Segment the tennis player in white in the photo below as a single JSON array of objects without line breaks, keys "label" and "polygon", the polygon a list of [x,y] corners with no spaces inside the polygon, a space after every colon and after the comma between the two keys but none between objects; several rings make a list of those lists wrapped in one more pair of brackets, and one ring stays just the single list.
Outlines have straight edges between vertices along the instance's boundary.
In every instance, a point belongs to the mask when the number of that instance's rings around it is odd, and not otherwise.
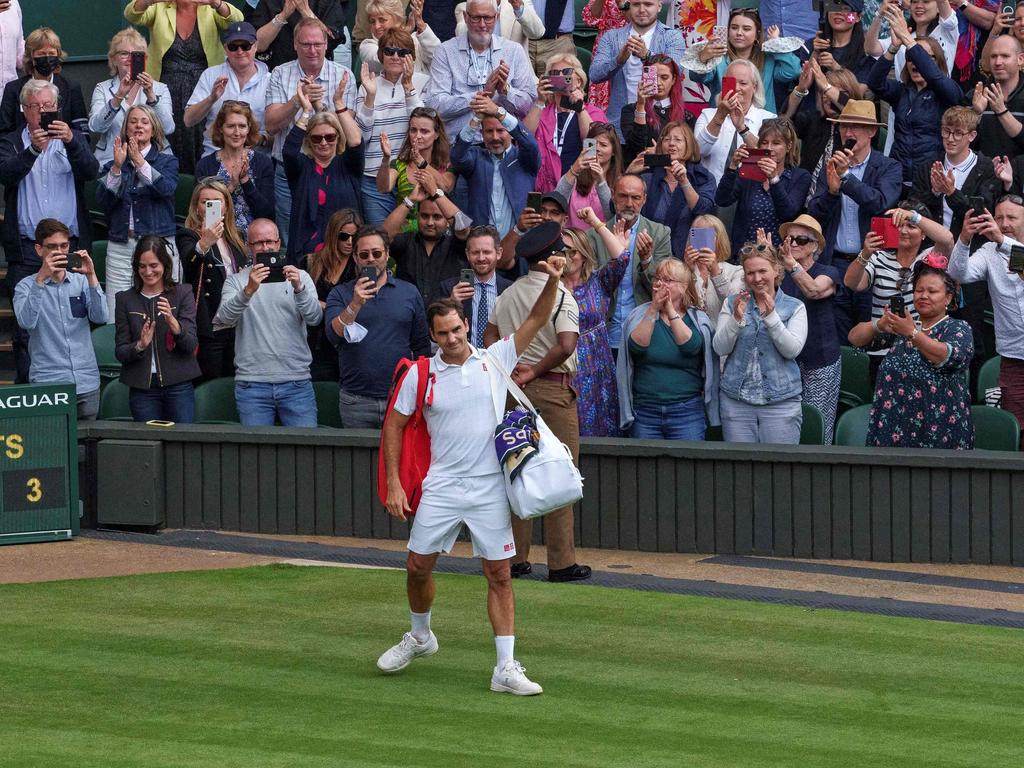
[{"label": "tennis player in white", "polygon": [[[509,507],[494,446],[495,410],[485,354],[468,343],[468,327],[461,302],[448,299],[433,303],[426,312],[431,335],[440,348],[429,364],[435,379],[428,387],[425,417],[431,440],[431,461],[408,542],[407,587],[412,629],[378,659],[377,665],[383,672],[394,673],[406,668],[414,658],[436,654],[439,644],[429,625],[435,590],[432,570],[441,551],[450,552],[464,523],[469,527],[475,556],[480,556],[488,587],[487,608],[495,635],[497,662],[492,674],[491,690],[519,695],[542,694],[542,688],[527,677],[521,664],[514,657],[514,601],[509,560],[515,553]],[[560,253],[563,247],[559,227],[553,224],[554,237],[538,232],[533,243],[547,249],[547,258],[541,262],[549,278],[530,315],[513,336],[495,342],[486,351],[510,372],[541,326],[551,319],[565,262]],[[388,487],[387,512],[402,521],[410,510],[398,473],[402,447],[402,430],[416,407],[417,372],[415,366],[408,372],[382,431]]]}]

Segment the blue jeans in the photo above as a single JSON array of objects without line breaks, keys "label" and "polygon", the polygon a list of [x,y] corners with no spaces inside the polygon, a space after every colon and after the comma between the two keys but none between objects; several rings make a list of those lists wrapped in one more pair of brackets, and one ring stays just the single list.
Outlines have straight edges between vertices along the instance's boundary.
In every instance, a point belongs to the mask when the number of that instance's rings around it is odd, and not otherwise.
[{"label": "blue jeans", "polygon": [[365,222],[369,225],[378,226],[382,224],[389,214],[395,210],[396,201],[394,192],[386,193],[379,192],[376,187],[375,177],[364,175],[361,182],[362,202]]},{"label": "blue jeans", "polygon": [[275,161],[274,189],[276,204],[276,223],[278,227],[282,246],[282,251],[286,251],[289,231],[291,206],[291,192],[282,162]]},{"label": "blue jeans", "polygon": [[163,387],[154,384],[149,389],[131,388],[129,394],[130,410],[135,421],[142,422],[153,420],[164,420],[179,423],[193,423],[195,407],[193,385],[191,380],[177,384]]},{"label": "blue jeans", "polygon": [[720,396],[720,409],[724,441],[731,442],[785,444],[799,444],[802,421],[801,396],[796,396],[778,402],[761,405],[754,405],[731,398],[723,392]]},{"label": "blue jeans", "polygon": [[631,437],[639,439],[661,439],[703,441],[706,427],[703,396],[699,395],[688,400],[668,405],[634,405],[634,421],[631,427]]},{"label": "blue jeans", "polygon": [[351,393],[339,388],[339,412],[343,427],[348,428],[381,429],[387,409],[388,398],[375,398]]},{"label": "blue jeans", "polygon": [[285,427],[317,427],[317,409],[314,389],[311,380],[302,380],[279,383],[271,383],[236,381],[235,386],[236,405],[242,424],[248,426],[273,426],[276,418]]}]

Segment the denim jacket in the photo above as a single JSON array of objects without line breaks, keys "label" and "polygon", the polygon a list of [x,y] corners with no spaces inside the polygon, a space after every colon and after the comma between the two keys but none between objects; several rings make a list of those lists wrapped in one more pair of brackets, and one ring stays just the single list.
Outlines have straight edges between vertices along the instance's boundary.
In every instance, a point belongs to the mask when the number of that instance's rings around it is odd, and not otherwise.
[{"label": "denim jacket", "polygon": [[[745,314],[745,325],[741,328],[725,365],[720,384],[721,391],[734,399],[746,401],[741,395],[741,389],[754,355],[758,354],[765,397],[769,403],[782,401],[801,394],[802,388],[800,371],[795,358],[786,358],[779,352],[752,297],[748,302]],[[796,312],[804,310],[802,302],[778,290],[775,297],[775,311],[784,326]],[[737,296],[729,296],[723,308],[723,314],[732,311]]]},{"label": "denim jacket", "polygon": [[[171,238],[176,232],[175,213],[175,196],[178,179],[178,159],[169,152],[161,152],[152,143],[145,159],[151,168],[151,184],[142,178],[130,160],[125,162],[121,170],[120,183],[114,191],[108,187],[107,182],[113,162],[104,165],[104,172],[97,185],[96,197],[97,203],[108,215],[109,227],[109,241],[124,244],[129,238],[129,230],[134,230],[136,236],[153,235]],[[134,227],[129,220],[130,209],[134,218]]]}]

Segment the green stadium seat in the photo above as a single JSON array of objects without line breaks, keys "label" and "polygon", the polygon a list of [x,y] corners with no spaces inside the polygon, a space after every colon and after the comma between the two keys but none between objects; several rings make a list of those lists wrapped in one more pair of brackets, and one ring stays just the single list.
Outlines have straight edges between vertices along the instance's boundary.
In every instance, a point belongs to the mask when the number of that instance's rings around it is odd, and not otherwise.
[{"label": "green stadium seat", "polygon": [[576,49],[576,55],[582,65],[583,70],[589,73],[592,60],[592,53],[590,49],[585,47],[577,46]]},{"label": "green stadium seat", "polygon": [[189,174],[181,173],[179,175],[175,198],[175,213],[178,223],[183,224],[188,214],[191,197],[196,181],[195,177]]},{"label": "green stadium seat", "polygon": [[871,403],[873,396],[870,375],[870,357],[861,350],[847,346],[841,346],[841,374],[839,402],[848,409]]},{"label": "green stadium seat", "polygon": [[871,404],[865,404],[849,409],[839,417],[835,431],[834,444],[838,446],[859,447],[865,447],[868,428],[868,422]]},{"label": "green stadium seat", "polygon": [[103,420],[132,420],[129,402],[129,386],[117,380],[108,382],[101,392],[98,419]]},{"label": "green stadium seat", "polygon": [[113,323],[94,328],[91,334],[93,347],[100,373],[101,383],[111,382],[119,377],[122,364],[117,360],[115,352],[115,335],[116,327]]},{"label": "green stadium seat", "polygon": [[234,391],[235,381],[233,377],[222,377],[205,382],[195,388],[195,422],[207,424],[238,424],[240,420],[237,410]]},{"label": "green stadium seat", "polygon": [[804,445],[825,445],[825,435],[824,418],[820,410],[816,407],[807,403],[802,403],[802,420],[799,444]]},{"label": "green stadium seat", "polygon": [[318,413],[317,420],[320,427],[342,428],[342,424],[339,409],[339,386],[337,382],[331,381],[317,381],[313,383]]},{"label": "green stadium seat", "polygon": [[1001,357],[996,356],[986,361],[981,367],[979,372],[975,397],[975,402],[980,405],[985,405],[985,394],[986,390],[998,387],[998,376],[1000,367]]},{"label": "green stadium seat", "polygon": [[1008,411],[998,408],[982,405],[975,405],[970,408],[975,431],[975,448],[981,450],[1018,451],[1020,446],[1020,426],[1015,416]]},{"label": "green stadium seat", "polygon": [[105,271],[108,241],[106,240],[94,240],[89,252],[94,264],[97,278],[101,286],[105,286]]},{"label": "green stadium seat", "polygon": [[84,193],[88,212],[92,228],[92,236],[94,240],[107,238],[108,234],[107,216],[105,212],[99,208],[96,199],[96,189],[98,184],[98,180],[86,181],[84,187]]}]

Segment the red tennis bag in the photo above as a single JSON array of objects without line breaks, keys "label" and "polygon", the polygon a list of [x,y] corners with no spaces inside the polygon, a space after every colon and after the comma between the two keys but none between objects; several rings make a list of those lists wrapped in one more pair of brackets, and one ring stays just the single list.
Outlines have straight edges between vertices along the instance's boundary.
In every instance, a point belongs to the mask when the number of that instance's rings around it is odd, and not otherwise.
[{"label": "red tennis bag", "polygon": [[[410,515],[415,513],[422,494],[422,484],[429,468],[431,458],[430,439],[423,410],[428,385],[430,357],[421,357],[414,361],[404,358],[397,363],[393,376],[385,422],[391,417],[396,399],[407,374],[415,365],[418,375],[416,398],[416,410],[404,427],[399,470],[399,478],[411,509]],[[384,460],[384,439],[382,431],[378,457],[377,484],[378,496],[382,504],[386,504],[388,494],[387,477]]]}]

